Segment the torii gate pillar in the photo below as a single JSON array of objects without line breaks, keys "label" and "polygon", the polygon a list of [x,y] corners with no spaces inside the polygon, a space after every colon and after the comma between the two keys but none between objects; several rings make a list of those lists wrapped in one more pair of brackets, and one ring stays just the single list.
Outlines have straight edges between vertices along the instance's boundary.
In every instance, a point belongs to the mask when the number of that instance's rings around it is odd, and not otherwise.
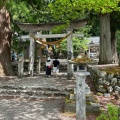
[{"label": "torii gate pillar", "polygon": [[[67,38],[67,59],[69,60],[73,59],[73,51],[72,38],[72,33],[71,35],[70,32],[71,34],[72,30],[67,31],[67,34],[70,34],[68,37]],[[67,68],[67,79],[70,80],[72,78],[74,70],[74,65],[73,64],[69,64],[69,63],[68,61]]]},{"label": "torii gate pillar", "polygon": [[[30,37],[30,43],[29,56],[29,61],[30,59],[29,66],[29,75],[32,76],[34,75],[34,63],[35,49],[35,42],[34,38]],[[34,36],[34,33],[30,33],[33,34]]]}]

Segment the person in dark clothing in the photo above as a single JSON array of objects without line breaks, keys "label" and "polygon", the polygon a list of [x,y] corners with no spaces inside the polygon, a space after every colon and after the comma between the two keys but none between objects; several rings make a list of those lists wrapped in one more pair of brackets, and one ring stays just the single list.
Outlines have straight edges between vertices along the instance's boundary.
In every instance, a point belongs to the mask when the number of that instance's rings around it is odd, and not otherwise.
[{"label": "person in dark clothing", "polygon": [[14,63],[15,59],[15,55],[16,54],[12,53],[12,60]]},{"label": "person in dark clothing", "polygon": [[57,58],[56,56],[54,61],[53,59],[53,72],[56,78],[59,72],[59,67],[60,63],[58,59]]}]

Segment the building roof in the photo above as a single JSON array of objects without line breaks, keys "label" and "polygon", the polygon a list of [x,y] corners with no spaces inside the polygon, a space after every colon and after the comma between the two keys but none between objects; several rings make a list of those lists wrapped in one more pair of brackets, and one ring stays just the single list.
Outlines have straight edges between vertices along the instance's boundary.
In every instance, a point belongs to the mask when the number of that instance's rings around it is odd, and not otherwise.
[{"label": "building roof", "polygon": [[99,36],[95,36],[87,38],[90,42],[90,43],[93,42],[95,44],[99,44],[100,38]]}]

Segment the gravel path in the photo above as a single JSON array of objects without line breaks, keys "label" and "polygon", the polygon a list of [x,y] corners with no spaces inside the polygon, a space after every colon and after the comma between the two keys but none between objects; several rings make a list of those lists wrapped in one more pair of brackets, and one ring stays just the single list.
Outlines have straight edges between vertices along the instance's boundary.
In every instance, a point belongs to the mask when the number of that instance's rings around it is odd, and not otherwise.
[{"label": "gravel path", "polygon": [[62,113],[64,106],[64,100],[62,99],[55,100],[43,101],[37,101],[36,99],[36,101],[15,99],[0,99],[0,120],[75,120],[75,117],[71,117],[67,116]]}]

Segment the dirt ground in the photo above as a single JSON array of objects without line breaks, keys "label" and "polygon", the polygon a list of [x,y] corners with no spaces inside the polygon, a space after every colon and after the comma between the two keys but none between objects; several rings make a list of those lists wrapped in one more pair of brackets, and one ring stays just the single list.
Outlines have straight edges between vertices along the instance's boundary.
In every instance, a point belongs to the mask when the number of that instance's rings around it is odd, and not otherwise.
[{"label": "dirt ground", "polygon": [[[47,100],[41,101],[33,100],[17,99],[0,99],[0,120],[76,120],[76,118],[75,113],[63,113],[64,104],[64,100],[60,99],[56,100]],[[91,116],[87,116],[86,120],[95,120],[96,116],[92,115]]]}]

